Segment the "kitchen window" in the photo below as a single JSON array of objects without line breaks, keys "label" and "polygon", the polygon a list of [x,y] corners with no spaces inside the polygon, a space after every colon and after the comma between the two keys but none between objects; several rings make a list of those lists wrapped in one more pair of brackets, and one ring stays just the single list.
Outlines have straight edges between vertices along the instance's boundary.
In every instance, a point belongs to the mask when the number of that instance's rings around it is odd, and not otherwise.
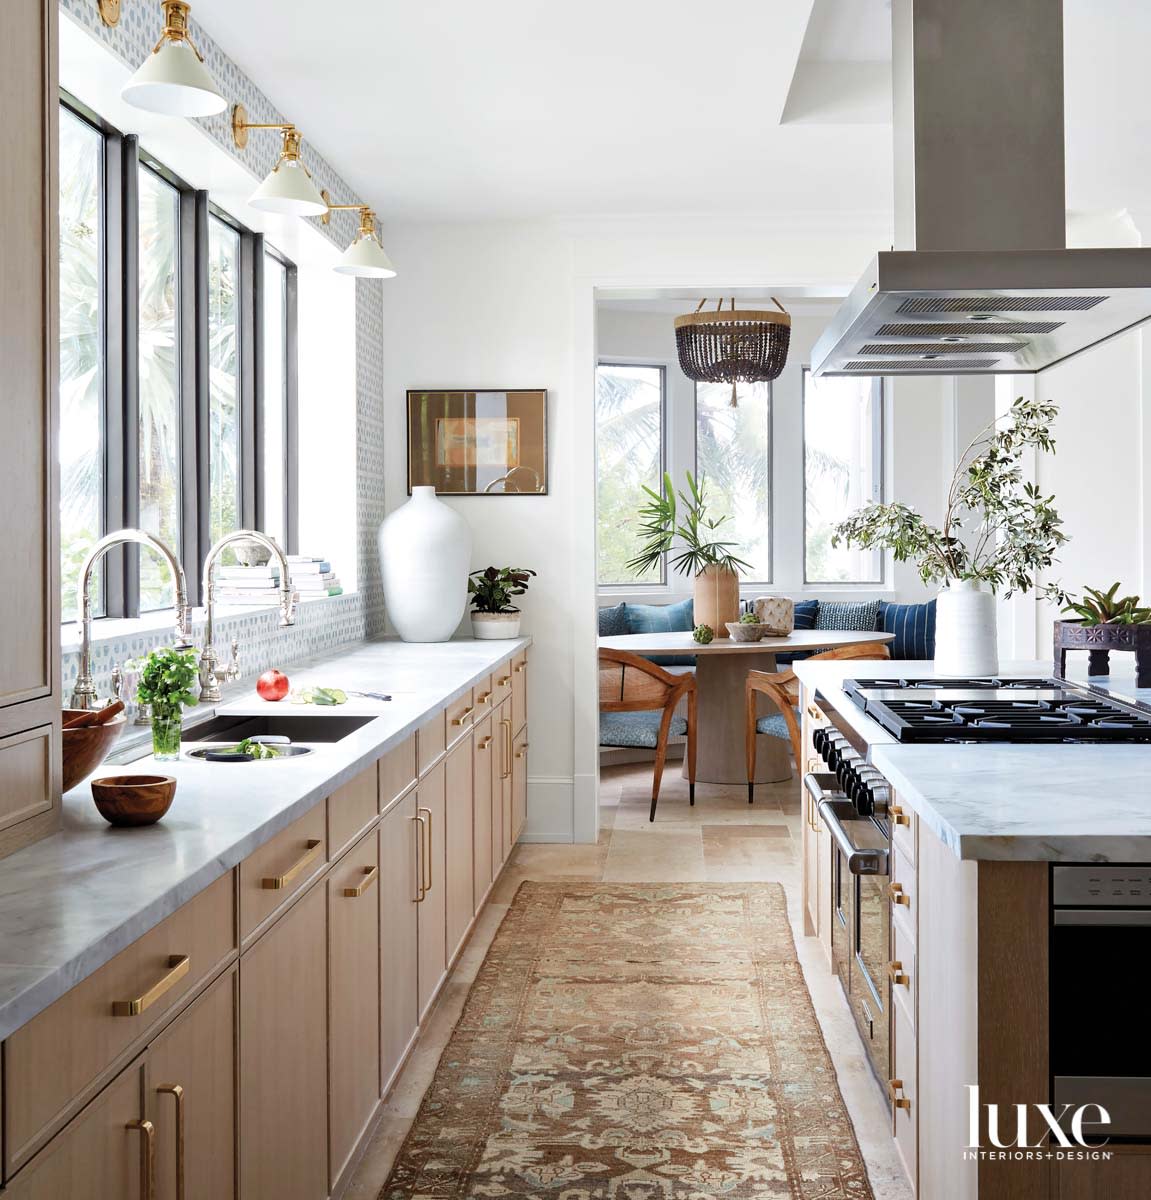
[{"label": "kitchen window", "polygon": [[883,558],[880,551],[830,545],[835,525],[863,506],[882,500],[882,477],[883,379],[836,376],[813,377],[809,368],[803,368],[803,413],[805,548],[805,582],[809,584],[879,584],[883,577]]},{"label": "kitchen window", "polygon": [[[200,597],[200,566],[211,541],[240,526],[266,529],[290,552],[295,552],[296,267],[250,231],[143,151],[135,136],[122,134],[67,96],[62,102],[60,133],[60,217],[61,536],[63,621],[75,620],[79,565],[95,540],[109,530],[137,525],[163,540],[181,558],[192,598]],[[172,583],[160,560],[145,548],[110,552],[93,579],[94,610],[101,616],[128,617],[172,605]]]}]

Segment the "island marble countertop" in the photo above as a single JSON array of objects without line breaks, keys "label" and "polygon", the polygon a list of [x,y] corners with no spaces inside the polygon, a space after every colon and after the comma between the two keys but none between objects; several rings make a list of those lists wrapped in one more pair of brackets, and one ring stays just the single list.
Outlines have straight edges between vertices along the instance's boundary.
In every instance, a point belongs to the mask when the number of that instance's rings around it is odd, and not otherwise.
[{"label": "island marble countertop", "polygon": [[[797,662],[793,668],[810,693],[817,690],[869,743],[869,758],[890,782],[900,798],[959,857],[965,859],[1082,862],[1151,862],[1151,744],[902,744],[862,712],[842,689],[842,680],[853,677],[922,677],[934,674],[933,663],[922,661],[853,661]],[[1151,689],[1135,689],[1133,677],[1117,672],[1110,677],[1092,677],[1090,685],[1119,699],[1151,705]],[[1049,662],[1003,663],[999,675],[1051,677]],[[1071,672],[1071,682],[1088,683],[1085,673]]]},{"label": "island marble countertop", "polygon": [[[391,641],[372,642],[295,665],[290,671],[293,687],[315,685],[391,694],[390,702],[355,698],[334,709],[267,703],[250,691],[250,682],[229,690],[243,693],[216,706],[216,713],[245,715],[275,711],[309,715],[372,716],[373,720],[338,742],[314,745],[314,753],[299,759],[240,765],[181,760],[163,764],[162,770],[178,780],[174,805],[159,824],[139,829],[113,829],[97,814],[86,780],[63,797],[63,831],[13,854],[0,863],[0,1039],[8,1036],[280,831],[531,642],[523,639],[412,644]],[[141,760],[115,770],[124,774],[154,773],[156,766],[145,746]]]}]

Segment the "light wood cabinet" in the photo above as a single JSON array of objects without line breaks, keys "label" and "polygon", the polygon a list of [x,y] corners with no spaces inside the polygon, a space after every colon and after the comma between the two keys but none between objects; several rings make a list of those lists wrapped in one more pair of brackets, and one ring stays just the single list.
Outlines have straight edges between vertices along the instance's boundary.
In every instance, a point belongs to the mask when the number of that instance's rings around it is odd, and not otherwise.
[{"label": "light wood cabinet", "polygon": [[353,845],[346,855],[332,867],[328,875],[329,1097],[329,1187],[334,1189],[374,1112],[381,1093],[380,1039],[381,1035],[380,923],[379,895],[380,865],[377,829],[372,830]]},{"label": "light wood cabinet", "polygon": [[492,731],[492,718],[488,716],[479,722],[475,728],[473,744],[473,811],[474,817],[473,868],[474,872],[473,889],[474,912],[478,913],[495,877],[493,849],[492,761],[495,747]]},{"label": "light wood cabinet", "polygon": [[0,48],[0,158],[0,267],[0,376],[3,380],[4,436],[0,443],[0,476],[4,477],[5,512],[4,548],[0,561],[0,611],[4,616],[0,639],[0,857],[60,828],[60,712],[61,708],[58,485],[55,442],[58,419],[58,302],[57,143],[59,103],[57,77],[57,5],[54,0],[5,0]]},{"label": "light wood cabinet", "polygon": [[511,839],[513,844],[518,840],[526,824],[527,808],[527,786],[528,742],[526,729],[521,729],[514,739],[512,751],[511,796],[511,818],[512,826]]},{"label": "light wood cabinet", "polygon": [[379,889],[381,1010],[381,1079],[384,1091],[388,1088],[403,1061],[415,1035],[419,1020],[417,987],[418,951],[418,890],[419,858],[423,848],[422,825],[416,815],[417,795],[413,789],[386,813],[380,823],[380,880]]},{"label": "light wood cabinet", "polygon": [[240,1184],[242,1197],[274,1197],[278,1200],[321,1200],[328,1195],[327,1136],[327,1071],[326,890],[322,885],[311,888],[242,957],[240,963]]},{"label": "light wood cabinet", "polygon": [[239,868],[239,919],[242,944],[252,939],[264,923],[286,906],[289,900],[323,872],[327,859],[327,825],[324,804],[318,804],[244,859]]},{"label": "light wood cabinet", "polygon": [[513,658],[511,668],[511,687],[512,721],[513,732],[518,735],[526,723],[527,717],[527,692],[528,658],[526,649]]},{"label": "light wood cabinet", "polygon": [[445,725],[446,743],[449,747],[471,730],[475,713],[474,689],[468,689],[466,692],[448,705],[444,713]]},{"label": "light wood cabinet", "polygon": [[142,1126],[143,1064],[139,1060],[111,1084],[3,1190],[5,1200],[127,1200],[149,1200],[144,1182],[153,1169],[149,1156],[155,1152],[156,1134],[153,1126]]},{"label": "light wood cabinet", "polygon": [[469,736],[461,738],[449,752],[445,763],[445,806],[446,810],[445,847],[446,926],[447,959],[451,962],[471,925],[475,911],[474,848],[475,844],[473,766],[473,738],[469,731]]},{"label": "light wood cabinet", "polygon": [[237,996],[237,971],[234,965],[167,1028],[150,1048],[146,1056],[147,1114],[155,1129],[155,1200],[181,1200],[185,1197],[210,1197],[214,1200],[228,1200],[235,1196],[236,1145],[235,1092],[235,1008]]},{"label": "light wood cabinet", "polygon": [[510,696],[497,708],[493,727],[496,733],[496,753],[494,757],[493,796],[499,815],[500,837],[498,851],[498,861],[501,867],[507,861],[514,843],[512,807],[513,735]]},{"label": "light wood cabinet", "polygon": [[445,764],[441,759],[419,782],[416,793],[417,815],[421,820],[422,848],[419,877],[421,899],[417,911],[418,946],[418,1012],[422,1021],[437,993],[446,971],[447,961],[447,892],[445,876],[446,821]]},{"label": "light wood cabinet", "polygon": [[351,842],[373,822],[378,813],[380,796],[377,765],[372,765],[332,793],[327,802],[329,856],[335,860]]}]

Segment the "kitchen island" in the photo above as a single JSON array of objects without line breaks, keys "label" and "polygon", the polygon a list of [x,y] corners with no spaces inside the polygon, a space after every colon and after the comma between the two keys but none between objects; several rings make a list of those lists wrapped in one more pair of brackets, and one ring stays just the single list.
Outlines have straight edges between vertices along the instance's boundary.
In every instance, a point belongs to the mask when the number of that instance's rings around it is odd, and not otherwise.
[{"label": "kitchen island", "polygon": [[[526,690],[529,638],[416,645],[372,642],[294,666],[292,684],[388,694],[389,701],[351,695],[348,704],[328,708],[262,701],[242,683],[212,713],[194,712],[190,719],[265,717],[339,723],[340,736],[316,737],[303,757],[242,763],[154,762],[146,745],[138,761],[96,773],[169,774],[178,780],[174,804],[159,825],[114,830],[96,813],[86,781],[64,797],[64,830],[6,858],[0,877],[0,1035],[4,1040],[4,1195],[30,1200],[59,1195],[136,1197],[148,1161],[191,1196],[230,1197],[237,1173],[243,1194],[312,1197],[340,1190],[370,1125],[522,829],[526,803]],[[168,1157],[178,1138],[180,1163]]]},{"label": "kitchen island", "polygon": [[[864,712],[842,685],[845,679],[927,678],[935,674],[932,663],[798,663],[804,722],[804,927],[819,940],[840,980],[892,1113],[892,1133],[909,1179],[920,1200],[1126,1200],[1151,1195],[1151,1139],[1145,1106],[1149,1071],[1142,1070],[1142,1018],[1121,975],[1145,942],[1138,925],[1151,904],[1151,744],[904,743]],[[1149,703],[1151,696],[1121,677],[1090,680],[1100,694],[1125,703]],[[873,818],[859,801],[840,800],[843,774],[829,774],[827,740],[848,764],[848,790],[876,804]],[[1050,676],[1046,663],[1005,663],[1001,676]],[[1046,1125],[1040,1104],[1065,1115],[1059,1136]],[[1025,1142],[1018,1143],[1017,1105],[1026,1106]],[[1063,1128],[1082,1110],[1082,1140]],[[852,842],[871,847],[849,862]],[[1109,1120],[1103,1122],[1094,1106],[1105,1102]]]}]

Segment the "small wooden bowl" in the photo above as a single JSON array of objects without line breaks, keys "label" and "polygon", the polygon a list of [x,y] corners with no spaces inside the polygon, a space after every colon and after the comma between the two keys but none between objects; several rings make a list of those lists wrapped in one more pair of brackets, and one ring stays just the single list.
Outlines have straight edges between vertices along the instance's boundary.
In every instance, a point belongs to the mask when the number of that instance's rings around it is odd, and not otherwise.
[{"label": "small wooden bowl", "polygon": [[159,821],[168,811],[176,790],[176,779],[170,776],[156,775],[121,775],[94,779],[91,784],[94,801],[100,814],[112,825],[125,827],[149,825]]},{"label": "small wooden bowl", "polygon": [[[110,721],[102,725],[62,730],[62,741],[63,791],[68,792],[102,763],[123,731],[127,723],[126,715],[122,712]],[[81,711],[65,708],[62,715],[65,720]]]}]

